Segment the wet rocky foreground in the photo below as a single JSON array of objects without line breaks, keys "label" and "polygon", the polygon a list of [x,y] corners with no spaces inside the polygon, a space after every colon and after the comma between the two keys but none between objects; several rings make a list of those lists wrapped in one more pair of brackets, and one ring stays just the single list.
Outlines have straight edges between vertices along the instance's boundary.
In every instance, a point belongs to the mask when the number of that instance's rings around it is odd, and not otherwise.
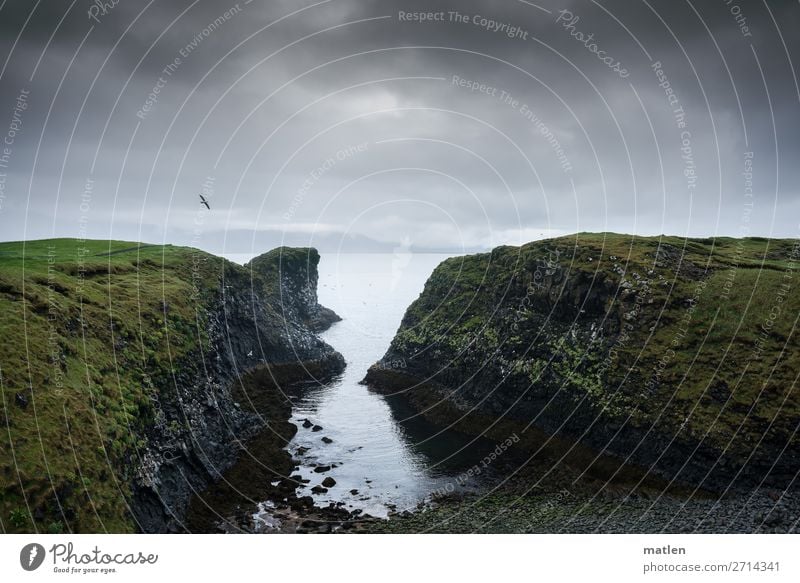
[{"label": "wet rocky foreground", "polygon": [[[409,509],[390,508],[385,517],[374,516],[342,500],[321,501],[320,496],[338,484],[330,474],[338,464],[320,464],[303,457],[309,454],[300,445],[291,452],[285,448],[275,449],[276,444],[291,443],[296,432],[304,430],[325,437],[325,428],[305,419],[297,423],[273,424],[243,449],[240,459],[213,488],[193,500],[188,527],[193,532],[298,533],[742,533],[794,533],[800,529],[800,496],[796,488],[781,490],[767,488],[733,489],[723,495],[702,490],[672,486],[654,479],[640,484],[633,473],[614,483],[578,471],[566,464],[557,465],[550,457],[528,458],[523,452],[512,450],[494,462],[495,472],[484,479],[479,487],[435,495]],[[315,476],[311,479],[298,472],[303,464]],[[368,477],[363,498],[368,499]],[[362,492],[352,490],[350,500]]]}]

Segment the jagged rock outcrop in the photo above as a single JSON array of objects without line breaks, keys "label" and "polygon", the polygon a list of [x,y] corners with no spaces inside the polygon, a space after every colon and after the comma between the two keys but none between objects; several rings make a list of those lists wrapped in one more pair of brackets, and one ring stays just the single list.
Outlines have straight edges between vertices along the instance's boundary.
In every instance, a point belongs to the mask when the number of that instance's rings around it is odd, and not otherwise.
[{"label": "jagged rock outcrop", "polygon": [[634,472],[641,478],[653,477],[720,491],[733,484],[786,486],[800,469],[796,432],[800,423],[800,397],[795,387],[800,347],[793,324],[800,309],[800,296],[791,277],[800,253],[798,242],[785,240],[645,238],[605,234],[582,234],[515,247],[502,247],[485,254],[447,259],[430,277],[421,296],[409,308],[385,357],[371,368],[364,382],[382,393],[400,393],[429,419],[472,433],[503,439],[515,431],[531,451],[556,450],[556,457],[610,480]]},{"label": "jagged rock outcrop", "polygon": [[[205,354],[188,355],[174,378],[174,390],[163,391],[160,401],[165,420],[179,420],[180,429],[177,433],[158,425],[149,430],[149,446],[137,471],[132,510],[142,531],[185,530],[186,509],[194,492],[200,492],[233,464],[247,441],[256,436],[269,423],[282,426],[285,439],[290,440],[292,427],[285,427],[292,408],[280,389],[290,383],[333,375],[344,370],[344,359],[315,334],[341,319],[330,310],[319,305],[316,292],[319,255],[315,249],[278,248],[256,258],[242,268],[231,264],[225,264],[218,291],[208,306],[207,328],[210,350]],[[290,456],[280,450],[286,441],[276,440],[265,446],[274,449],[271,460],[277,474],[291,470]],[[259,383],[247,382],[243,379],[264,368]]]},{"label": "jagged rock outcrop", "polygon": [[317,295],[318,283],[318,274],[317,267],[320,257],[318,251],[314,248],[298,250],[293,248],[281,247],[264,254],[254,259],[246,266],[256,273],[260,273],[272,282],[280,282],[280,298],[281,308],[286,320],[303,323],[314,332],[322,331],[341,319],[335,312],[319,304]]}]

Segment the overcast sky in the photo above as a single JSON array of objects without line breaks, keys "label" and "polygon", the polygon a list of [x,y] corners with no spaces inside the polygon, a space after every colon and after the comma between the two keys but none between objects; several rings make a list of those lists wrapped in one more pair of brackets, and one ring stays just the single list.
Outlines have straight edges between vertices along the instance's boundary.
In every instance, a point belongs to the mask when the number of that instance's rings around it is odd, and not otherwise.
[{"label": "overcast sky", "polygon": [[[421,2],[344,0],[312,1],[119,1],[102,9],[88,0],[2,0],[0,7],[0,137],[0,238],[12,240],[67,236],[191,244],[216,252],[255,253],[280,242],[352,249],[475,249],[580,231],[611,231],[642,234],[800,236],[800,94],[795,66],[800,64],[800,5],[799,1],[713,0],[536,0]],[[421,22],[412,18],[419,10],[438,13]],[[200,191],[205,192],[212,211],[200,207]]]}]

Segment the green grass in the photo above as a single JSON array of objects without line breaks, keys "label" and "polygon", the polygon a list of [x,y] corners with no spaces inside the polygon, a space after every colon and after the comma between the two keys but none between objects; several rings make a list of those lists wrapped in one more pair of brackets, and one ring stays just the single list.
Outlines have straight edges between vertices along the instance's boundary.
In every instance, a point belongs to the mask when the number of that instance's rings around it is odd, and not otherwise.
[{"label": "green grass", "polygon": [[[135,528],[126,505],[130,495],[129,480],[145,441],[143,428],[153,422],[153,397],[158,387],[169,387],[173,369],[181,359],[207,345],[204,305],[216,294],[225,261],[195,249],[114,241],[53,240],[0,244],[0,333],[3,339],[0,369],[2,396],[0,403],[0,532],[129,532]],[[24,409],[15,402],[17,393],[29,402]]]},{"label": "green grass", "polygon": [[[657,418],[657,428],[672,436],[680,429],[721,449],[739,431],[734,447],[751,448],[769,425],[769,439],[788,441],[800,417],[797,375],[800,370],[800,344],[795,327],[800,309],[800,258],[796,241],[749,238],[684,239],[677,237],[639,237],[606,233],[582,233],[515,247],[500,247],[489,253],[448,259],[435,269],[419,299],[410,306],[392,346],[394,353],[428,362],[482,363],[512,371],[512,378],[525,375],[531,386],[544,383],[565,388],[577,397],[584,394],[606,421],[625,420],[649,428]],[[614,322],[631,323],[627,339],[621,343]],[[768,334],[762,334],[762,326],[778,306],[780,310]],[[604,329],[593,341],[589,328],[591,321]],[[665,354],[670,354],[657,383],[653,379]],[[626,321],[638,298],[642,298],[638,313]],[[612,347],[616,349],[614,358],[606,359]]]}]

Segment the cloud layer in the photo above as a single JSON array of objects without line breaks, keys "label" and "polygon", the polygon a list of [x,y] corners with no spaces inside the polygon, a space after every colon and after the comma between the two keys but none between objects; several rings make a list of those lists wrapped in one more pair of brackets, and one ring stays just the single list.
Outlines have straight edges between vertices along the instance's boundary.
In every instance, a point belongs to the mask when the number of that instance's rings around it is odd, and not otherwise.
[{"label": "cloud layer", "polygon": [[[800,98],[794,64],[800,61],[800,6],[795,2],[590,1],[416,2],[383,1],[243,2],[178,1],[167,3],[42,3],[8,0],[1,7],[0,134],[9,141],[0,161],[3,239],[73,236],[190,243],[219,252],[244,253],[282,241],[379,250],[410,240],[416,249],[474,249],[576,231],[616,231],[649,234],[798,236],[798,157]],[[200,213],[198,191],[209,194],[213,211]]]}]

